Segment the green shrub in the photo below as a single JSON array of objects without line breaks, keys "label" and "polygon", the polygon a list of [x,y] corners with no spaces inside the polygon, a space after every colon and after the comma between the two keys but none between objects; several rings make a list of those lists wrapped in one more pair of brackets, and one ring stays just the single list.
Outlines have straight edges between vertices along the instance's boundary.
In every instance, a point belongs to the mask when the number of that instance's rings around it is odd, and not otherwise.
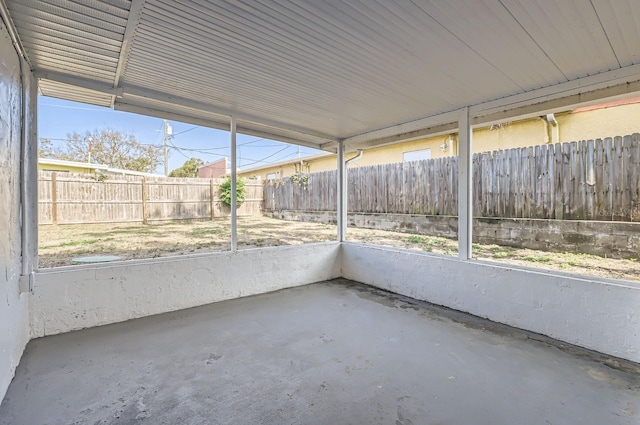
[{"label": "green shrub", "polygon": [[[231,179],[227,178],[219,187],[220,191],[220,198],[221,202],[231,207]],[[238,208],[244,201],[246,196],[246,190],[244,180],[238,179],[236,183],[236,200]]]}]

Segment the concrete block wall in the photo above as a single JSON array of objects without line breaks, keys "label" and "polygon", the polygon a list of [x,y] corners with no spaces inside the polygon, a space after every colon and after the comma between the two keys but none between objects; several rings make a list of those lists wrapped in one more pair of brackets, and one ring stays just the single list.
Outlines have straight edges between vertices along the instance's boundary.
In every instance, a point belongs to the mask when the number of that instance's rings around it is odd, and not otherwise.
[{"label": "concrete block wall", "polygon": [[[570,220],[552,220],[509,218],[474,218],[473,241],[482,244],[491,244],[556,252],[573,252],[604,256],[610,258],[640,258],[640,223]],[[401,214],[360,213],[348,213],[349,226],[452,238],[457,238],[457,217],[449,216],[432,216]],[[330,223],[335,223],[336,212],[320,211],[271,211],[264,213],[271,217],[285,220]]]}]

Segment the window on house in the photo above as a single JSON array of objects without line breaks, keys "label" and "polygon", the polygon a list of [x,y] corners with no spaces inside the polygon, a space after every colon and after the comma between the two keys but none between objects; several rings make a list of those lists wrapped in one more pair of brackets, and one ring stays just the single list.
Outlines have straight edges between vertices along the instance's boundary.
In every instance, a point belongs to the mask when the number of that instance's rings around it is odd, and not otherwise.
[{"label": "window on house", "polygon": [[403,162],[407,162],[425,160],[431,159],[431,149],[421,149],[423,150],[409,151],[403,153]]},{"label": "window on house", "polygon": [[276,178],[276,173],[269,173],[266,175],[266,179],[269,180],[275,180]]}]

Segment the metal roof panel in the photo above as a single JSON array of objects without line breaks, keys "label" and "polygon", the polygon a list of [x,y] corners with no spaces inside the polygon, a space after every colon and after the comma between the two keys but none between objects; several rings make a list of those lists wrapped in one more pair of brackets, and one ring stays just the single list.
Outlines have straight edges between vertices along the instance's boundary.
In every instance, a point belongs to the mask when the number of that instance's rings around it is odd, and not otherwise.
[{"label": "metal roof panel", "polygon": [[493,119],[506,111],[551,101],[559,96],[576,96],[592,88],[623,87],[628,83],[639,81],[638,60],[640,3],[635,0],[500,0],[481,0],[389,2],[385,0],[346,0],[338,3],[307,0],[179,0],[5,0],[31,66],[43,79],[43,93],[148,113],[175,114],[183,119],[223,127],[232,113],[246,131],[327,147],[342,138],[366,142],[367,137],[394,138],[393,132],[409,131],[424,123],[441,128],[451,112],[469,105],[477,117],[490,115]]}]

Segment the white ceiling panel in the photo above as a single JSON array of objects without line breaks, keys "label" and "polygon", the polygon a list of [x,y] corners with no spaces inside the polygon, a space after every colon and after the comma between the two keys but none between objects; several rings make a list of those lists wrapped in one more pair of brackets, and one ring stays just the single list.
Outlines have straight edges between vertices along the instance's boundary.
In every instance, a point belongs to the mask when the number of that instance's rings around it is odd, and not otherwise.
[{"label": "white ceiling panel", "polygon": [[500,0],[522,27],[556,65],[568,80],[619,68],[620,65],[612,48],[606,33],[591,1],[581,0],[539,0],[535,1],[525,0]]},{"label": "white ceiling panel", "polygon": [[627,2],[616,0],[592,0],[594,6],[600,20],[606,30],[607,36],[610,42],[618,60],[622,66],[627,66],[640,63],[640,1]]},{"label": "white ceiling panel", "polygon": [[77,102],[93,104],[99,106],[109,107],[112,101],[112,97],[108,95],[90,90],[85,89],[74,86],[46,80],[42,79],[39,83],[39,89],[42,95],[51,97],[64,99]]},{"label": "white ceiling panel", "polygon": [[[130,2],[126,1],[107,2],[90,0],[80,2],[65,0],[26,0],[17,2],[7,2],[7,6],[33,69],[37,72],[55,72],[105,83],[113,82],[125,27],[126,27]],[[42,92],[69,94],[70,90],[56,91],[48,89]],[[102,105],[104,100],[102,95],[95,102]],[[81,99],[91,99],[83,95]]]},{"label": "white ceiling panel", "polygon": [[303,0],[0,0],[7,5],[10,20],[33,70],[40,77],[43,94],[160,116],[223,128],[234,114],[240,129],[263,136],[333,149],[338,139],[357,140],[359,144],[424,132],[425,128],[450,128],[451,111],[470,105],[477,117],[506,115],[509,108],[521,108],[584,93],[640,81],[640,17],[640,0],[410,0],[406,1],[368,0],[323,1]]},{"label": "white ceiling panel", "polygon": [[[513,17],[507,8],[496,6],[495,0],[464,0],[452,2],[430,0],[424,4],[424,9],[442,26],[447,29],[481,58],[491,65],[495,73],[503,75],[524,91],[542,87],[552,81],[558,83],[567,80],[562,73],[539,46]],[[505,29],[510,33],[509,37],[504,36]],[[510,55],[504,55],[505,50],[513,53]]]}]

